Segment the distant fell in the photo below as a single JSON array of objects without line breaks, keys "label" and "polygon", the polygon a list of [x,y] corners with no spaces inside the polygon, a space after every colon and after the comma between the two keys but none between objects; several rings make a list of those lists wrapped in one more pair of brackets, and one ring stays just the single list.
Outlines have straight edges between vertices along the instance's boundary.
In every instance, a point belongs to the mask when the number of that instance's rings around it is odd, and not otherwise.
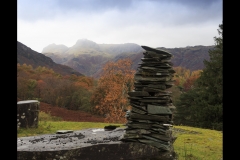
[{"label": "distant fell", "polygon": [[51,44],[44,48],[42,52],[48,52],[46,51],[51,50],[51,53],[55,53],[59,54],[64,53],[68,50],[68,47],[64,45],[57,45],[53,43],[54,44]]},{"label": "distant fell", "polygon": [[180,66],[190,70],[192,71],[202,69],[204,68],[204,65],[203,60],[209,60],[209,58],[208,51],[214,48],[214,46],[206,46],[198,45],[196,46],[191,46],[180,48],[168,48],[160,47],[156,48],[159,49],[167,51],[173,54],[172,62],[174,65],[174,67]]},{"label": "distant fell", "polygon": [[[62,49],[64,45],[51,45],[51,47],[48,46],[44,48],[42,53],[47,56],[51,58],[55,62],[61,64],[66,65],[85,75],[97,78],[100,76],[102,66],[109,61],[116,61],[120,59],[126,58],[130,58],[133,62],[132,69],[138,69],[138,63],[141,63],[141,58],[143,58],[143,53],[144,49],[139,45],[134,43],[114,44],[98,44],[90,40],[84,39],[80,39],[71,47]],[[215,46],[205,46],[197,45],[195,46],[190,46],[179,48],[172,48],[158,47],[155,49],[165,50],[173,55],[172,62],[174,67],[179,67],[177,66],[184,67],[192,71],[196,70],[200,70],[204,68],[203,59],[209,60],[209,56],[208,53],[209,49],[213,49]],[[58,52],[55,51],[62,51]]]},{"label": "distant fell", "polygon": [[[62,75],[69,75],[74,74],[80,76],[84,76],[84,75],[73,69],[68,66],[60,64],[55,63],[52,59],[44,55],[33,50],[20,42],[17,41],[17,63],[21,64],[21,65],[25,63],[25,64],[30,65],[34,68],[36,68],[39,66],[45,67],[51,69],[53,69],[53,71]],[[49,46],[54,48],[54,45]],[[61,47],[64,48],[64,47],[65,46]]]},{"label": "distant fell", "polygon": [[[124,54],[125,56],[132,55],[138,53],[142,53],[143,49],[138,45],[133,43],[117,44],[98,44],[92,41],[85,39],[79,39],[72,47],[68,47],[68,49],[62,50],[61,49],[63,45],[55,45],[51,44],[51,45],[45,47],[42,52],[45,56],[50,57],[56,63],[66,65],[72,68],[85,75],[95,77],[95,78],[99,76],[100,71],[102,67],[107,61],[114,60],[114,58],[118,55]],[[61,51],[59,50],[63,51],[60,53],[55,51]]]},{"label": "distant fell", "polygon": [[[67,46],[63,45],[59,45],[51,44],[43,48],[42,54],[48,55],[51,53],[65,55],[75,55],[75,56],[84,54],[99,55],[103,55],[111,57],[123,53],[139,53],[143,51],[143,49],[138,45],[134,43],[114,44],[98,44],[90,40],[84,39],[80,39],[71,47],[69,47],[65,48]],[[64,48],[62,47],[65,46]]]}]

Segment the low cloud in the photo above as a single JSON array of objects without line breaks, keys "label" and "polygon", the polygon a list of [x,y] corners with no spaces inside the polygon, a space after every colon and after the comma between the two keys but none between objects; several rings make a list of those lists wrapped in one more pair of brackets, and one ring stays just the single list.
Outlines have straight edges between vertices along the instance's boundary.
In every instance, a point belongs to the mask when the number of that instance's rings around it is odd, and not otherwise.
[{"label": "low cloud", "polygon": [[218,0],[204,0],[200,1],[184,0],[160,0],[125,0],[117,1],[107,0],[103,1],[95,0],[80,0],[63,1],[53,0],[49,1],[45,0],[33,2],[34,1],[21,0],[18,4],[18,40],[24,44],[41,53],[43,48],[52,43],[66,45],[70,47],[75,44],[78,39],[86,38],[97,43],[119,44],[120,43],[136,43],[140,45],[146,45],[154,47],[184,47],[190,45],[214,45],[213,37],[218,35],[217,32],[218,26],[222,21],[222,1]]}]

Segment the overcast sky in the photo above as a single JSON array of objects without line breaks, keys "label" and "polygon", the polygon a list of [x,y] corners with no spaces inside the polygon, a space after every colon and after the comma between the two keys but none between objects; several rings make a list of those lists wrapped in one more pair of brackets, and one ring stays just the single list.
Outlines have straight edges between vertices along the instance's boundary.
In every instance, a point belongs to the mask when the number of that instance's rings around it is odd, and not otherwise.
[{"label": "overcast sky", "polygon": [[66,45],[67,47],[71,47],[76,43],[78,39],[87,39],[95,42],[99,44],[112,44],[135,43],[139,45],[145,45],[151,47],[163,47],[170,48],[202,45],[206,46],[210,45],[214,45],[214,41],[213,37],[218,36],[217,30],[222,22],[222,0],[17,0],[17,40],[34,50],[41,53],[43,48],[53,43]]}]

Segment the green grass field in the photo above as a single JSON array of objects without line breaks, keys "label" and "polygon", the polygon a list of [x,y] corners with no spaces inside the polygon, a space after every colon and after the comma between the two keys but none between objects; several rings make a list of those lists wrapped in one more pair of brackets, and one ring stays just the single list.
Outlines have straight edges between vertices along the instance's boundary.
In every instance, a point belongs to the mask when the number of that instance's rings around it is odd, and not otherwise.
[{"label": "green grass field", "polygon": [[174,132],[174,133],[177,137],[176,141],[174,143],[174,149],[177,153],[179,157],[179,160],[221,160],[223,156],[223,148],[222,137],[223,135],[221,131],[212,130],[183,126],[174,126],[173,129],[175,130],[179,129],[183,131],[184,132]]},{"label": "green grass field", "polygon": [[[213,130],[197,128],[184,126],[173,126],[173,135],[177,137],[176,141],[174,143],[174,149],[178,156],[178,160],[221,160],[223,156],[222,136],[223,136],[222,132]],[[31,128],[25,129],[21,128],[17,130],[17,137],[35,136],[36,135],[56,133],[57,130],[78,130],[90,128],[103,128],[107,125],[119,125],[120,127],[124,127],[123,124],[119,124],[91,122],[71,122],[63,121],[58,117],[53,117],[43,112],[40,112],[39,117],[39,124],[38,128]]]}]

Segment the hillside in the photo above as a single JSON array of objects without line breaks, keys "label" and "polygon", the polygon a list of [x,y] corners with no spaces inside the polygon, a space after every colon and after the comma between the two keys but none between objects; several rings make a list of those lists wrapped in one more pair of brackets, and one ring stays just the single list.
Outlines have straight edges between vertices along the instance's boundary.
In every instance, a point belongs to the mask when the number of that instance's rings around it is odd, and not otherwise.
[{"label": "hillside", "polygon": [[[104,117],[98,116],[99,115],[94,115],[90,113],[82,111],[79,111],[69,110],[65,108],[63,108],[46,103],[40,101],[40,111],[51,115],[52,116],[58,117],[62,118],[63,121],[80,122],[104,122]],[[17,102],[22,100],[18,98],[17,97]]]},{"label": "hillside", "polygon": [[174,67],[180,66],[191,70],[192,71],[202,69],[204,68],[203,59],[209,60],[208,50],[209,52],[209,50],[214,48],[214,46],[203,46],[199,45],[197,46],[191,46],[183,48],[168,48],[160,47],[156,49],[159,49],[164,50],[169,52],[173,54],[172,62],[174,65]]},{"label": "hillside", "polygon": [[55,106],[42,102],[40,102],[40,111],[51,114],[51,116],[61,117],[63,121],[81,122],[104,122],[104,117],[102,117],[88,113],[83,111],[79,111],[69,110]]},{"label": "hillside", "polygon": [[[137,69],[143,55],[142,52],[145,50],[140,46],[133,43],[117,44],[98,44],[92,41],[84,39],[81,39],[76,42],[76,44],[71,47],[66,48],[66,46],[62,45],[58,45],[52,44],[44,48],[42,52],[45,55],[49,57],[56,63],[66,65],[85,75],[95,77],[93,78],[98,78],[101,71],[102,66],[108,61],[116,61],[120,59],[126,58],[130,58],[133,62],[132,68]],[[199,46],[195,46],[180,48],[170,48],[158,47],[157,49],[165,50],[169,52],[173,55],[172,62],[174,67],[181,66],[179,67],[184,67],[192,71],[202,69],[204,68],[203,59],[209,60],[208,50],[215,46],[203,46],[197,45]]]},{"label": "hillside", "polygon": [[117,44],[98,44],[92,41],[85,39],[79,39],[76,43],[76,44],[71,47],[67,48],[63,45],[59,45],[51,44],[45,47],[42,52],[45,56],[50,57],[56,63],[66,65],[72,68],[85,75],[94,77],[98,77],[100,70],[105,63],[110,60],[114,60],[115,56],[119,57],[119,55],[124,54],[124,57],[138,53],[142,53],[144,50],[138,45],[133,43]]},{"label": "hillside", "polygon": [[17,63],[21,64],[21,65],[25,63],[25,64],[30,65],[34,68],[36,68],[39,66],[46,67],[52,69],[53,69],[53,71],[62,75],[67,75],[74,74],[79,76],[84,75],[73,69],[68,66],[56,63],[50,58],[44,55],[33,50],[20,42],[17,41]]}]

